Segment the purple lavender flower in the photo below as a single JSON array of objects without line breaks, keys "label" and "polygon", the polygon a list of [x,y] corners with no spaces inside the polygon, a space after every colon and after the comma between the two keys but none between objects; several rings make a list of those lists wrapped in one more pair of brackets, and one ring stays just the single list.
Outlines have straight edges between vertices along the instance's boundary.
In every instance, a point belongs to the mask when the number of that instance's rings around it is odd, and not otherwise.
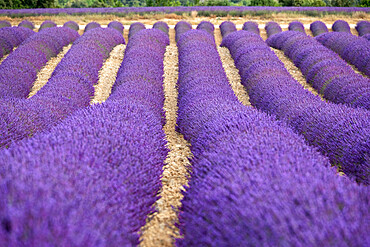
[{"label": "purple lavender flower", "polygon": [[0,23],[0,28],[7,27],[12,27],[11,23],[9,21],[1,20]]},{"label": "purple lavender flower", "polygon": [[310,29],[312,33],[315,37],[323,33],[327,33],[328,32],[328,28],[326,27],[325,23],[324,23],[320,21],[316,21],[310,24]]},{"label": "purple lavender flower", "polygon": [[175,38],[176,42],[178,42],[180,38],[181,35],[192,29],[192,27],[190,23],[183,21],[178,22],[175,26],[175,32],[176,30]]},{"label": "purple lavender flower", "polygon": [[34,34],[34,32],[26,28],[22,27],[5,27],[0,29],[0,57],[1,59],[4,55],[8,54],[13,51],[14,48],[18,46],[25,40],[29,37]]},{"label": "purple lavender flower", "polygon": [[64,23],[63,27],[68,27],[76,31],[77,31],[79,30],[79,26],[76,22],[72,21],[66,21],[68,22]]},{"label": "purple lavender flower", "polygon": [[47,29],[45,28],[57,27],[57,24],[55,22],[48,20],[45,21],[41,24],[39,30],[38,29],[39,33],[41,30]]},{"label": "purple lavender flower", "polygon": [[101,25],[99,23],[95,22],[91,22],[89,23],[85,26],[84,33],[90,30],[101,27]]},{"label": "purple lavender flower", "polygon": [[221,33],[222,37],[224,37],[233,32],[237,31],[236,27],[234,23],[230,21],[225,21],[221,23],[220,28]]},{"label": "purple lavender flower", "polygon": [[19,23],[18,27],[24,27],[28,28],[32,30],[36,28],[35,27],[33,23],[27,20],[23,20],[23,21]]},{"label": "purple lavender flower", "polygon": [[268,22],[265,26],[265,28],[267,35],[267,37],[269,37],[273,35],[274,34],[282,32],[282,30],[279,24],[275,22],[271,21],[272,22]]},{"label": "purple lavender flower", "polygon": [[257,34],[258,35],[260,35],[260,31],[257,23],[252,21],[248,21],[243,24],[243,26],[242,30],[253,32]]},{"label": "purple lavender flower", "polygon": [[161,21],[157,21],[159,22],[156,22],[153,26],[154,29],[158,29],[164,32],[168,35],[169,35],[169,25],[168,27],[167,23]]},{"label": "purple lavender flower", "polygon": [[370,22],[368,21],[359,21],[356,26],[356,29],[359,35],[359,36],[363,36],[370,33]]},{"label": "purple lavender flower", "polygon": [[108,28],[112,28],[117,30],[118,31],[122,34],[123,34],[124,28],[124,26],[122,25],[123,24],[117,21],[113,21],[108,24]]},{"label": "purple lavender flower", "polygon": [[139,22],[135,22],[130,25],[128,37],[129,39],[133,36],[138,32],[144,29],[145,29],[145,25]]},{"label": "purple lavender flower", "polygon": [[296,31],[300,32],[305,33],[304,25],[300,22],[298,21],[294,21],[290,23],[289,24],[288,29],[291,31]]},{"label": "purple lavender flower", "polygon": [[345,21],[343,20],[338,20],[333,23],[332,30],[336,32],[344,32],[351,33],[349,24]]}]

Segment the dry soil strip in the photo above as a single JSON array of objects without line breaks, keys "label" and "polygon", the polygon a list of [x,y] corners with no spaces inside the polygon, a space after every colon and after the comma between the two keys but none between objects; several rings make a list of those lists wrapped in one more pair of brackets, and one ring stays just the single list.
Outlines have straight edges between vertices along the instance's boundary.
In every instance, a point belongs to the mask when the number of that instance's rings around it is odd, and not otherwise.
[{"label": "dry soil strip", "polygon": [[47,83],[56,67],[68,51],[71,48],[72,44],[69,45],[64,47],[62,51],[55,57],[52,57],[40,71],[38,72],[37,77],[33,85],[29,95],[28,98],[32,97],[34,95]]},{"label": "dry soil strip", "polygon": [[123,43],[114,47],[114,49],[110,52],[109,56],[105,61],[102,67],[99,71],[99,78],[98,83],[94,85],[95,90],[93,98],[90,103],[95,104],[104,102],[108,98],[111,93],[112,88],[116,80],[117,74],[123,60],[126,47]]},{"label": "dry soil strip", "polygon": [[292,61],[286,56],[285,55],[283,51],[277,49],[271,48],[275,53],[280,60],[284,63],[285,67],[295,80],[299,82],[305,89],[309,91],[315,95],[320,97],[322,101],[326,101],[321,94],[319,94],[317,90],[314,88],[308,83],[307,83],[305,78],[300,69],[296,67]]},{"label": "dry soil strip", "polygon": [[155,246],[174,246],[174,238],[180,237],[178,228],[174,224],[178,222],[178,209],[181,205],[181,201],[183,197],[182,192],[185,186],[188,182],[190,167],[189,159],[192,155],[190,149],[190,144],[185,140],[181,134],[175,131],[177,115],[177,100],[178,92],[176,86],[178,75],[178,53],[176,45],[173,43],[167,47],[164,59],[164,90],[165,96],[164,109],[166,113],[166,123],[164,129],[168,143],[169,153],[164,165],[162,180],[162,188],[159,194],[160,198],[155,204],[157,212],[149,216],[146,224],[141,230],[141,242],[140,246],[144,247]]}]

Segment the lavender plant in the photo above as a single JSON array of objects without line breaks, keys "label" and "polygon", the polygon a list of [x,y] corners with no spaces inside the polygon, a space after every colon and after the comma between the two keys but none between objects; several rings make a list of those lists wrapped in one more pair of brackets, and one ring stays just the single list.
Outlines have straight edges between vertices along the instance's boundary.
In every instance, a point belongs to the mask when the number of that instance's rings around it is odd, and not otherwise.
[{"label": "lavender plant", "polygon": [[22,27],[5,27],[0,29],[0,59],[5,55],[6,55],[12,52],[14,48],[19,46],[22,42],[32,35],[34,34],[34,32],[26,28]]},{"label": "lavender plant", "polygon": [[123,24],[117,21],[113,21],[108,24],[108,28],[112,28],[117,30],[118,31],[122,34],[123,34],[124,28],[124,26],[122,25]]},{"label": "lavender plant", "polygon": [[153,26],[154,29],[158,29],[164,32],[168,35],[169,35],[169,26],[167,25],[168,24],[162,21],[157,21],[159,22],[156,22]]},{"label": "lavender plant", "polygon": [[252,21],[248,21],[243,24],[243,26],[242,30],[253,32],[257,34],[258,36],[260,33],[260,31],[257,23]]},{"label": "lavender plant", "polygon": [[336,32],[342,32],[351,33],[349,24],[346,21],[342,20],[338,20],[334,22],[332,26],[332,30]]},{"label": "lavender plant", "polygon": [[57,27],[57,24],[55,22],[48,20],[45,21],[41,24],[39,30],[38,29],[39,33],[41,30],[47,29],[45,28]]},{"label": "lavender plant", "polygon": [[1,20],[0,23],[0,28],[7,27],[12,27],[11,23],[9,21]]},{"label": "lavender plant", "polygon": [[324,22],[318,21],[316,21],[310,24],[310,29],[312,33],[315,37],[323,33],[325,33],[329,32],[327,27]]},{"label": "lavender plant", "polygon": [[355,27],[359,35],[359,36],[363,36],[370,33],[370,22],[368,21],[359,21],[356,26],[357,27]]},{"label": "lavender plant", "polygon": [[64,23],[63,27],[68,27],[76,31],[79,31],[79,26],[76,22],[72,21],[66,21],[68,22]]},{"label": "lavender plant", "polygon": [[222,24],[221,22],[220,29],[222,37],[224,37],[228,35],[228,34],[236,31],[237,30],[235,24],[233,22],[229,21],[224,21]]},{"label": "lavender plant", "polygon": [[188,31],[192,29],[192,27],[190,23],[183,21],[178,22],[175,26],[175,33],[176,31],[175,38],[175,39],[177,43],[179,39],[182,34],[187,32]]},{"label": "lavender plant", "polygon": [[272,22],[268,22],[265,26],[265,28],[267,35],[267,37],[269,37],[273,35],[274,34],[282,32],[282,30],[279,24],[275,22],[271,21]]},{"label": "lavender plant", "polygon": [[85,26],[84,33],[90,30],[101,27],[101,25],[99,23],[95,22],[91,22],[89,23]]},{"label": "lavender plant", "polygon": [[300,22],[298,21],[294,21],[290,23],[289,22],[288,30],[291,31],[295,31],[305,33],[304,25]]},{"label": "lavender plant", "polygon": [[138,32],[141,30],[146,29],[145,25],[139,22],[135,22],[130,25],[128,37],[129,39],[133,36]]},{"label": "lavender plant", "polygon": [[28,28],[32,30],[36,28],[35,27],[33,23],[27,20],[25,20],[21,21],[18,25],[18,27],[23,27]]}]

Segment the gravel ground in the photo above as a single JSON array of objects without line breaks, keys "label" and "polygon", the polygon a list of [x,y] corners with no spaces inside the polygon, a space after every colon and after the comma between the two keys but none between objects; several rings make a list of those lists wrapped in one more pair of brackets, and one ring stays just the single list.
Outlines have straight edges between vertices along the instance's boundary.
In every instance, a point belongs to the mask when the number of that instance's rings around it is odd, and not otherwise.
[{"label": "gravel ground", "polygon": [[47,83],[56,67],[71,47],[73,45],[71,44],[64,47],[63,46],[63,50],[55,57],[52,57],[40,71],[38,72],[37,77],[33,85],[29,95],[28,98],[32,97],[34,95]]},{"label": "gravel ground", "polygon": [[111,93],[112,88],[117,76],[117,74],[124,57],[124,52],[127,45],[121,44],[115,47],[110,53],[108,58],[107,58],[99,72],[99,78],[98,83],[94,86],[95,90],[93,99],[91,100],[91,104],[102,103],[108,98]]}]

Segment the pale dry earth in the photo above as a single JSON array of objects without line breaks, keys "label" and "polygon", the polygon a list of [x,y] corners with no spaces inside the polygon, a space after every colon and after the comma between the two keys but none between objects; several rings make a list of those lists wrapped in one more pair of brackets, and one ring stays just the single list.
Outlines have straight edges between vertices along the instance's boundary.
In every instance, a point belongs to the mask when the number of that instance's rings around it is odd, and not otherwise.
[{"label": "pale dry earth", "polygon": [[50,58],[49,60],[43,68],[37,73],[37,77],[30,91],[28,98],[32,97],[34,95],[47,83],[56,67],[57,66],[68,51],[71,48],[72,44],[68,44],[70,45],[65,46],[59,54],[55,57]]},{"label": "pale dry earth", "polygon": [[98,82],[94,86],[95,91],[94,92],[94,96],[92,100],[91,99],[91,104],[101,103],[105,102],[111,93],[112,88],[116,80],[117,74],[123,60],[126,47],[126,44],[121,44],[114,47],[112,51],[110,52],[109,56],[105,61],[102,67],[99,71],[99,78]]}]

